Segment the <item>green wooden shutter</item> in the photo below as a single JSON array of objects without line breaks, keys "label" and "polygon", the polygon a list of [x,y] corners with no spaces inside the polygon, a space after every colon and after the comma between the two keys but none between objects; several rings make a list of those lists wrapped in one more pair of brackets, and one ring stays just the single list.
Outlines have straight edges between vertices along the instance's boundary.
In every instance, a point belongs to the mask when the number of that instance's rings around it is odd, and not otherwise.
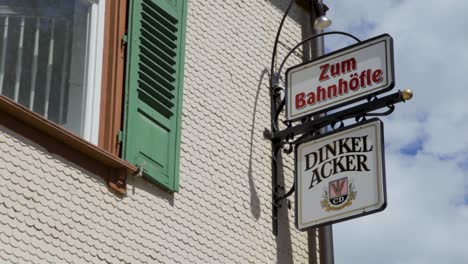
[{"label": "green wooden shutter", "polygon": [[131,0],[129,8],[128,42],[127,53],[127,72],[124,126],[123,158],[134,164],[139,165],[143,164],[145,177],[163,186],[172,191],[178,191],[179,160],[180,144],[183,76],[187,0]]}]

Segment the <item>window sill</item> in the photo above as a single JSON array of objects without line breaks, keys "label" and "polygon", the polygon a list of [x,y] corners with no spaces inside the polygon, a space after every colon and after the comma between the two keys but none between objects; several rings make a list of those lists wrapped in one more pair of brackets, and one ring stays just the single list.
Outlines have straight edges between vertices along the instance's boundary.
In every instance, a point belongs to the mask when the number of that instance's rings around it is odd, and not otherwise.
[{"label": "window sill", "polygon": [[127,162],[88,142],[58,125],[47,120],[41,116],[18,104],[7,97],[0,95],[0,124],[13,131],[39,144],[45,148],[51,153],[55,153],[76,164],[104,178],[112,190],[120,194],[126,194],[126,177],[138,171],[137,167]]}]

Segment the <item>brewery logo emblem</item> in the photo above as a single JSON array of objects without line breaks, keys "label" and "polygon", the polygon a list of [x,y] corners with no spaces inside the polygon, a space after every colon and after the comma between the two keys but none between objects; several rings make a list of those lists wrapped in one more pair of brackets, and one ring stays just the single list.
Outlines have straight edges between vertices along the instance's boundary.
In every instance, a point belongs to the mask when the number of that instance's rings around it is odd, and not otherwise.
[{"label": "brewery logo emblem", "polygon": [[330,181],[328,185],[328,190],[325,189],[324,193],[322,194],[321,207],[327,211],[334,211],[342,209],[351,205],[353,200],[355,200],[357,195],[357,191],[355,191],[355,187],[353,183],[349,183],[348,177],[344,177],[333,181]]}]

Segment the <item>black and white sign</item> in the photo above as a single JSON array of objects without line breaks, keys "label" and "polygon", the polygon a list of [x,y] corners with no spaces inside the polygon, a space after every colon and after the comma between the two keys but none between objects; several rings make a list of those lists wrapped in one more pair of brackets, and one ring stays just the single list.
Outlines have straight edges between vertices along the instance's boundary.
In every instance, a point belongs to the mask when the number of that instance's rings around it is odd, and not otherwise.
[{"label": "black and white sign", "polygon": [[389,35],[385,34],[328,54],[317,59],[288,69],[286,73],[286,120],[296,120],[304,116],[324,112],[362,99],[371,94],[384,92],[394,88],[393,51],[392,39]]},{"label": "black and white sign", "polygon": [[340,129],[307,142],[299,144],[295,150],[295,171],[296,183],[295,187],[296,203],[296,225],[299,230],[305,230],[326,224],[330,224],[384,210],[386,206],[386,196],[383,139],[383,123],[377,119],[373,119]]}]

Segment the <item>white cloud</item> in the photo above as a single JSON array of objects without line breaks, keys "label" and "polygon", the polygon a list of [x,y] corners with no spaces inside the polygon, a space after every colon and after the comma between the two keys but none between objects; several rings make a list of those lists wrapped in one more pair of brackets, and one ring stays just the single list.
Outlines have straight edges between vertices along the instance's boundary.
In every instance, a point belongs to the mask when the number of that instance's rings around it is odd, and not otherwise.
[{"label": "white cloud", "polygon": [[[333,29],[352,33],[363,39],[388,32],[394,38],[396,89],[412,88],[415,95],[413,101],[397,105],[395,113],[390,117],[384,118],[387,162],[388,208],[382,213],[334,225],[336,263],[468,263],[468,208],[466,204],[468,185],[468,37],[466,30],[468,26],[468,2],[459,0],[439,1],[408,0],[404,1],[390,1],[341,0],[325,2],[330,8],[328,15],[334,22]],[[327,47],[334,49],[353,42],[341,37],[326,38]],[[418,141],[422,142],[421,149],[413,156],[404,155],[399,150]]]},{"label": "white cloud", "polygon": [[468,233],[468,221],[467,208],[463,203],[466,180],[466,174],[453,162],[440,162],[437,157],[422,154],[412,157],[399,156],[392,152],[387,158],[387,180],[388,206],[386,210],[378,214],[334,225],[336,263],[446,263],[457,264],[468,263],[468,256],[465,252]]}]

